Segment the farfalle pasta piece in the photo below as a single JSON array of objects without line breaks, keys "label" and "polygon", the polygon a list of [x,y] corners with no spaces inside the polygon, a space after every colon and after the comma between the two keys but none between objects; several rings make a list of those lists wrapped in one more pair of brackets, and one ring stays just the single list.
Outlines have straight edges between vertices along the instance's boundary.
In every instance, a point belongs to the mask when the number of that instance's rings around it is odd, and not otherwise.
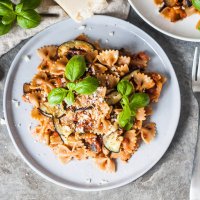
[{"label": "farfalle pasta piece", "polygon": [[42,115],[36,107],[32,109],[31,113],[31,117],[36,120],[41,121],[43,121],[47,119],[44,115]]},{"label": "farfalle pasta piece", "polygon": [[100,83],[100,85],[108,88],[114,88],[118,83],[120,79],[120,78],[111,74],[96,74],[96,76]]},{"label": "farfalle pasta piece", "polygon": [[43,84],[43,82],[48,80],[48,77],[46,73],[41,71],[42,72],[40,72],[34,76],[31,82],[30,89],[40,89],[42,84]]},{"label": "farfalle pasta piece", "polygon": [[57,60],[55,62],[50,69],[50,73],[54,75],[59,75],[57,76],[62,75],[63,75],[66,67],[66,65],[68,61],[69,60],[65,57],[62,57]]},{"label": "farfalle pasta piece", "polygon": [[43,97],[43,95],[39,92],[35,92],[37,91],[30,93],[29,93],[25,95],[25,96],[29,102],[33,105],[38,108]]},{"label": "farfalle pasta piece", "polygon": [[76,139],[76,135],[72,133],[72,134],[69,135],[66,142],[67,142],[67,145],[73,149],[76,148],[80,147],[84,147],[84,142],[81,140],[77,138]]},{"label": "farfalle pasta piece", "polygon": [[76,148],[72,153],[74,158],[78,160],[85,160],[86,158],[87,157],[85,148]]},{"label": "farfalle pasta piece", "polygon": [[167,78],[157,73],[151,72],[153,73],[148,73],[149,76],[154,80],[155,84],[155,86],[154,87],[149,89],[147,92],[149,95],[151,101],[154,102],[158,102],[163,86],[167,79],[165,79]]},{"label": "farfalle pasta piece", "polygon": [[144,142],[148,144],[150,143],[155,136],[156,132],[156,124],[154,123],[150,123],[148,124],[143,127],[142,126],[141,133],[141,137]]},{"label": "farfalle pasta piece", "polygon": [[136,116],[135,116],[137,120],[142,121],[146,120],[146,113],[144,108],[139,108],[136,113]]},{"label": "farfalle pasta piece", "polygon": [[143,122],[144,121],[136,120],[135,121],[133,127],[135,129],[140,130],[142,128]]},{"label": "farfalle pasta piece", "polygon": [[123,64],[125,65],[122,65],[116,68],[117,73],[121,76],[122,76],[126,75],[129,71],[129,68],[127,64]]},{"label": "farfalle pasta piece", "polygon": [[56,150],[56,154],[61,162],[65,164],[69,162],[73,157],[73,155],[71,151],[66,145],[60,144]]},{"label": "farfalle pasta piece", "polygon": [[48,60],[43,60],[39,66],[37,68],[38,71],[47,72],[49,72],[52,64],[47,61]]},{"label": "farfalle pasta piece", "polygon": [[58,47],[54,45],[49,45],[51,46],[46,46],[39,48],[37,52],[38,52],[39,57],[44,60],[55,60],[56,54],[57,56],[57,51]]},{"label": "farfalle pasta piece", "polygon": [[130,64],[131,58],[127,56],[119,56],[119,57],[117,61],[117,66],[125,65],[129,65]]},{"label": "farfalle pasta piece", "polygon": [[37,137],[37,141],[39,138],[39,141],[44,143],[48,145],[50,144],[50,136],[51,136],[53,131],[51,130],[55,129],[53,127],[53,123],[47,119],[44,120],[39,122],[41,122],[41,124],[36,127],[35,128],[33,134],[33,135]]},{"label": "farfalle pasta piece", "polygon": [[52,135],[51,133],[50,139],[50,143],[49,141],[51,147],[54,147],[58,145],[63,144],[63,142],[61,138],[60,137],[57,132],[54,131]]},{"label": "farfalle pasta piece", "polygon": [[125,162],[127,162],[131,157],[133,153],[129,153],[125,151],[121,150],[119,151],[121,152],[117,153],[112,152],[110,157],[114,159],[117,159],[118,158]]},{"label": "farfalle pasta piece", "polygon": [[95,51],[87,52],[85,56],[86,61],[90,63],[94,63],[95,62],[97,58],[98,52],[97,50],[93,50]]},{"label": "farfalle pasta piece", "polygon": [[108,66],[109,68],[113,68],[111,67],[114,66],[117,61],[119,57],[119,51],[117,50],[104,50],[106,51],[102,51],[97,57],[97,58],[101,64],[102,63],[104,65]]},{"label": "farfalle pasta piece", "polygon": [[53,78],[49,80],[49,83],[56,87],[63,87],[64,86],[65,88],[66,83],[65,79],[63,83],[63,79],[65,78],[56,77],[58,78]]},{"label": "farfalle pasta piece", "polygon": [[44,95],[47,96],[50,92],[51,90],[55,88],[55,86],[51,83],[48,81],[43,81],[42,85],[38,86],[37,89],[39,89],[43,90]]},{"label": "farfalle pasta piece", "polygon": [[107,67],[102,64],[98,63],[94,63],[91,67],[92,73],[93,75],[98,74],[103,74],[109,69]]},{"label": "farfalle pasta piece", "polygon": [[115,172],[116,170],[116,168],[114,160],[110,158],[105,156],[106,155],[101,154],[101,155],[94,159],[96,164],[99,168],[99,169],[103,170],[107,172]]},{"label": "farfalle pasta piece", "polygon": [[140,91],[141,92],[142,92],[149,89],[154,87],[155,83],[151,78],[143,73],[137,72],[136,71],[133,75],[134,79],[134,81],[136,84],[136,90]]},{"label": "farfalle pasta piece", "polygon": [[131,153],[135,150],[137,142],[136,131],[134,130],[131,130],[127,131],[124,135],[124,140],[122,142],[122,146],[124,151],[128,153]]}]

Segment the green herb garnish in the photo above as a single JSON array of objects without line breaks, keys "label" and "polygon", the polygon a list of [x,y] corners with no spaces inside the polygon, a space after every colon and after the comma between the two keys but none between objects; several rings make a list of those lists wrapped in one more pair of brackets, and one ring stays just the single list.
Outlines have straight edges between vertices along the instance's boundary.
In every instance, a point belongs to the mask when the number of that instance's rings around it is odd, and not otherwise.
[{"label": "green herb garnish", "polygon": [[[118,116],[118,122],[121,127],[127,130],[129,130],[132,128],[134,120],[135,120],[136,113],[138,108],[144,107],[148,105],[150,101],[149,96],[145,93],[137,93],[133,94],[134,90],[135,90],[133,84],[127,80],[123,80],[118,83],[117,88],[118,92],[123,96],[120,102],[123,109],[121,113]],[[132,93],[132,97],[131,95]]]},{"label": "green herb garnish", "polygon": [[86,65],[84,57],[80,55],[76,55],[71,58],[67,64],[66,68],[65,73],[66,78],[72,82],[73,82],[78,79],[85,73],[86,69]]},{"label": "green herb garnish", "polygon": [[195,8],[200,11],[200,0],[192,0],[192,3]]},{"label": "green herb garnish", "polygon": [[150,101],[149,96],[145,93],[135,93],[130,99],[130,106],[131,110],[132,110],[144,107],[148,105]]},{"label": "green herb garnish", "polygon": [[89,77],[87,77],[81,81],[77,83],[75,89],[74,89],[77,93],[82,94],[90,94],[94,92],[94,90],[95,92],[99,84],[97,79],[93,77],[87,76]]},{"label": "green herb garnish", "polygon": [[134,88],[132,84],[133,83],[131,83],[127,80],[123,80],[119,82],[117,86],[117,88],[118,92],[122,94],[123,95],[127,96],[131,94],[133,92],[133,88]]},{"label": "green herb garnish", "polygon": [[74,102],[75,97],[73,92],[77,92],[79,94],[87,94],[87,95],[91,94],[96,91],[96,90],[99,85],[98,81],[96,78],[88,76],[80,81],[76,82],[79,78],[83,76],[86,70],[86,63],[84,57],[85,56],[77,55],[72,57],[69,61],[66,66],[65,73],[66,78],[72,82],[67,83],[66,88],[56,88],[51,91],[48,96],[48,100],[50,104],[58,104],[62,102],[64,100],[70,107]]},{"label": "green herb garnish", "polygon": [[42,0],[21,0],[21,2],[20,3],[16,5],[14,4],[9,0],[0,0],[0,35],[3,35],[9,32],[16,20],[17,20],[17,24],[23,28],[28,29],[33,28],[39,25],[41,18],[39,14],[33,9],[37,8],[40,5],[41,1]]},{"label": "green herb garnish", "polygon": [[75,97],[74,98],[74,93],[72,91],[68,91],[68,93],[64,100],[65,100],[65,102],[69,105],[67,106],[71,106],[73,104]]}]

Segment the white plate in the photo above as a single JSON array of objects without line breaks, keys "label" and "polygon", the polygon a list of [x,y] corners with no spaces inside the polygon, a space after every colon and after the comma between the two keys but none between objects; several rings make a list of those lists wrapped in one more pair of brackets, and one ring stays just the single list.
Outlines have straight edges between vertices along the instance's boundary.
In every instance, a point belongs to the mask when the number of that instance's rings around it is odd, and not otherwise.
[{"label": "white plate", "polygon": [[[103,16],[95,16],[85,22],[86,26],[84,30],[80,30],[80,25],[71,20],[65,20],[50,27],[33,37],[19,52],[13,62],[8,75],[5,87],[4,100],[4,110],[10,136],[15,146],[18,150],[20,154],[29,166],[35,171],[43,177],[59,185],[73,189],[87,191],[93,191],[109,189],[124,185],[138,178],[154,166],[163,155],[167,149],[173,137],[178,123],[180,111],[180,93],[177,79],[171,64],[165,53],[155,41],[145,33],[138,28],[124,21],[115,18]],[[30,116],[31,105],[21,101],[23,83],[30,81],[35,73],[40,60],[36,53],[37,49],[45,45],[56,44],[60,44],[66,41],[73,39],[83,32],[94,40],[99,40],[104,47],[109,46],[112,48],[123,48],[133,51],[131,52],[145,51],[149,53],[151,58],[149,69],[163,73],[168,77],[168,81],[164,88],[160,101],[155,107],[155,111],[151,120],[157,123],[157,135],[155,139],[152,143],[148,145],[142,144],[138,151],[126,165],[121,162],[117,163],[117,172],[112,174],[101,171],[97,169],[92,160],[80,161],[73,161],[66,165],[61,164],[47,146],[39,143],[35,143],[29,129],[30,122],[34,123]],[[28,54],[31,58],[30,62],[25,61],[23,57]],[[16,102],[11,101],[14,99],[20,102],[20,107],[16,107]],[[91,183],[87,183],[89,179],[91,179]],[[105,43],[108,39],[109,44]]]},{"label": "white plate", "polygon": [[200,42],[200,31],[196,29],[196,25],[200,19],[200,15],[196,14],[186,18],[186,19],[173,23],[169,21],[162,16],[160,15],[158,6],[154,3],[154,0],[129,0],[129,2],[134,9],[142,19],[148,23],[150,25],[159,31],[169,36],[182,40],[196,42]]}]

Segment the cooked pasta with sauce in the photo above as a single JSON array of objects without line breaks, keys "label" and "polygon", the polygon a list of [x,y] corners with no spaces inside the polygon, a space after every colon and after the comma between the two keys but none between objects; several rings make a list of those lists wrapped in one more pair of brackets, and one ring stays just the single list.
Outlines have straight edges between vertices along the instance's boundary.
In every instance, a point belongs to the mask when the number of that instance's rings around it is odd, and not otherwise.
[{"label": "cooked pasta with sauce", "polygon": [[140,52],[133,54],[123,49],[118,50],[112,49],[105,50],[100,47],[98,43],[92,42],[84,35],[80,35],[74,40],[65,42],[59,46],[53,45],[41,47],[37,52],[42,61],[37,68],[38,72],[29,83],[24,83],[22,97],[24,101],[30,103],[33,107],[31,113],[32,118],[38,121],[38,124],[33,131],[33,135],[50,147],[61,162],[67,163],[75,159],[80,160],[92,158],[99,168],[108,172],[116,172],[116,159],[127,162],[139,148],[141,142],[148,144],[153,140],[156,135],[156,124],[147,120],[153,113],[152,104],[157,103],[159,99],[163,86],[166,81],[165,76],[155,72],[151,72],[147,70],[150,58],[146,52]]}]

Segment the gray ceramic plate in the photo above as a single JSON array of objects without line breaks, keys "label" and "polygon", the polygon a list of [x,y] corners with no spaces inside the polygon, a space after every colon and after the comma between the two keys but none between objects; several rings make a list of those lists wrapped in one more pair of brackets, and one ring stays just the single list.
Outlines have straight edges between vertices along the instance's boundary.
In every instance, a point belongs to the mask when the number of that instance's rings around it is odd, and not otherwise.
[{"label": "gray ceramic plate", "polygon": [[[85,27],[70,20],[65,20],[46,29],[32,38],[19,52],[13,62],[8,75],[5,87],[4,100],[4,109],[8,130],[13,143],[25,162],[35,171],[43,177],[52,182],[68,188],[79,190],[89,191],[102,190],[114,188],[124,185],[133,181],[142,175],[158,162],[167,149],[173,137],[178,123],[180,111],[180,92],[176,76],[169,60],[160,46],[150,37],[138,28],[127,22],[115,18],[104,16],[95,16],[84,22]],[[36,68],[40,62],[40,60],[36,53],[37,49],[45,45],[60,44],[66,41],[73,39],[81,33],[84,33],[94,40],[99,40],[103,47],[120,49],[124,48],[133,52],[144,51],[148,52],[151,58],[149,69],[163,73],[168,77],[168,81],[164,88],[160,101],[155,107],[155,111],[151,120],[157,123],[157,136],[150,145],[142,144],[137,152],[126,165],[118,160],[116,173],[109,174],[98,170],[92,160],[80,161],[73,161],[66,165],[60,163],[48,147],[42,144],[35,142],[30,132],[29,128],[34,126],[35,122],[31,119],[30,115],[31,105],[21,101],[23,83],[30,81],[36,72]],[[27,55],[30,56],[30,61],[27,62],[23,57]],[[17,102],[12,100],[16,100],[20,102],[20,106],[16,106]]]}]

